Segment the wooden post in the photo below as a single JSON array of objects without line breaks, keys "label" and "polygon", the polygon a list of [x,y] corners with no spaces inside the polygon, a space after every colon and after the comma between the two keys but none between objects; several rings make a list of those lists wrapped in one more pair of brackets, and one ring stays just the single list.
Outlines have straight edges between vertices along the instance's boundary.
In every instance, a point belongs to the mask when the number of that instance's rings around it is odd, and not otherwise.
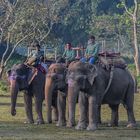
[{"label": "wooden post", "polygon": [[57,49],[55,47],[55,62],[57,58]]},{"label": "wooden post", "polygon": [[120,42],[118,38],[118,43],[117,48],[118,46],[118,52],[120,52]]}]

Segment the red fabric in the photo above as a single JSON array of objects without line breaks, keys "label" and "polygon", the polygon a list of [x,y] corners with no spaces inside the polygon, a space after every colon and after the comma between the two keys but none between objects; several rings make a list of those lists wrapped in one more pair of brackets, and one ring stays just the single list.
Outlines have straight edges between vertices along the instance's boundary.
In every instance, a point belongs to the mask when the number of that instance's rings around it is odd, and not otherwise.
[{"label": "red fabric", "polygon": [[37,68],[39,70],[44,74],[46,74],[46,71],[44,67],[40,64],[39,64]]},{"label": "red fabric", "polygon": [[100,56],[112,57],[116,57],[121,55],[120,54],[118,51],[118,53],[110,52],[101,52],[103,53],[99,53],[99,57]]}]

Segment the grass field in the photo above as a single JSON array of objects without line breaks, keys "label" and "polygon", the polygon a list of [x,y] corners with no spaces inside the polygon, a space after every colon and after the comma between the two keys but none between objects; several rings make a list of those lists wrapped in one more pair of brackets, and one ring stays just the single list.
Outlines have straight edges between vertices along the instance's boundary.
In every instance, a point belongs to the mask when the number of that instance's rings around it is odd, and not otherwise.
[{"label": "grass field", "polygon": [[[5,140],[57,140],[107,140],[111,139],[116,140],[140,140],[140,94],[135,94],[135,104],[134,108],[135,112],[135,116],[137,121],[137,127],[134,129],[130,129],[126,128],[127,122],[127,117],[126,112],[122,105],[120,105],[119,114],[120,119],[119,127],[107,127],[107,123],[110,119],[110,110],[107,105],[103,105],[102,108],[102,118],[103,124],[94,132],[80,131],[76,131],[73,127],[73,129],[63,127],[61,128],[56,127],[54,122],[53,124],[35,125],[24,124],[25,119],[25,115],[23,103],[23,97],[18,97],[17,115],[13,118],[10,114],[10,97],[1,96],[0,99],[0,139]],[[44,115],[44,119],[46,118],[46,114],[45,105],[43,108]],[[76,116],[76,120],[78,120],[78,108],[77,106]],[[34,114],[36,118],[36,114],[34,113]]]}]

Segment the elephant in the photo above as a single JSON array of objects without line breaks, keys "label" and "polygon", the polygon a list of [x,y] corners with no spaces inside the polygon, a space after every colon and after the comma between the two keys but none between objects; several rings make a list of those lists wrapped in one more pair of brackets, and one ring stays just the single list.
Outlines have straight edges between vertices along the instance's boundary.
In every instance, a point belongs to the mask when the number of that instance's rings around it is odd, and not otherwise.
[{"label": "elephant", "polygon": [[67,86],[65,81],[66,75],[66,66],[64,64],[60,63],[54,63],[56,64],[51,64],[48,70],[48,72],[46,76],[45,85],[45,99],[47,110],[47,123],[52,123],[52,99],[54,99],[57,103],[58,117],[58,121],[56,125],[59,126],[65,126],[66,124],[66,119],[65,115],[66,107],[66,98]]},{"label": "elephant", "polygon": [[37,73],[34,78],[31,82],[32,83],[28,84],[28,78],[31,72],[32,72],[32,68],[31,68],[24,64],[19,64],[15,65],[7,72],[9,81],[10,83],[11,102],[11,115],[15,116],[16,114],[16,106],[17,96],[19,91],[24,91],[24,100],[25,110],[27,118],[27,121],[24,123],[35,123],[33,118],[32,107],[32,97],[34,97],[35,103],[35,109],[37,113],[37,120],[36,124],[43,124],[44,122],[42,111],[42,105],[43,101],[45,98],[44,92],[45,84],[45,76],[42,72],[38,70]]},{"label": "elephant", "polygon": [[[57,61],[57,63],[53,64],[49,67],[48,73],[46,77],[45,92],[45,98],[47,110],[47,122],[50,123],[52,122],[51,107],[52,102],[52,98],[57,101],[58,117],[58,121],[56,125],[59,126],[65,126],[66,124],[66,119],[65,115],[66,109],[66,97],[68,97],[68,102],[72,102],[69,100],[71,95],[67,95],[68,90],[67,79],[66,74],[67,76],[67,65],[61,61]],[[75,102],[73,109],[74,107],[74,110],[70,111],[72,112],[68,112],[68,118],[67,127],[71,128],[71,127],[75,126],[75,109],[77,101],[78,97],[78,96],[72,101]],[[69,105],[68,108],[70,107]],[[56,98],[57,96],[57,99]]]},{"label": "elephant", "polygon": [[[103,69],[101,65],[97,64],[92,65],[88,63],[78,62],[76,62],[69,65],[67,78],[68,76],[68,95],[71,95],[69,100],[72,100],[69,103],[70,109],[69,107],[69,112],[72,112],[74,109],[74,103],[72,102],[76,97],[79,92],[79,91],[83,91],[79,94],[79,109],[80,115],[78,123],[75,129],[79,129],[96,130],[98,125],[97,124],[99,113],[98,107],[102,104],[109,104],[109,105],[112,110],[112,117],[111,124],[113,125],[117,125],[118,123],[118,108],[120,103],[123,103],[127,111],[128,120],[128,124],[127,127],[134,127],[136,124],[135,118],[133,110],[134,99],[135,83],[133,78],[129,71],[125,69],[114,67],[110,70]],[[111,71],[113,72],[111,77]]]}]

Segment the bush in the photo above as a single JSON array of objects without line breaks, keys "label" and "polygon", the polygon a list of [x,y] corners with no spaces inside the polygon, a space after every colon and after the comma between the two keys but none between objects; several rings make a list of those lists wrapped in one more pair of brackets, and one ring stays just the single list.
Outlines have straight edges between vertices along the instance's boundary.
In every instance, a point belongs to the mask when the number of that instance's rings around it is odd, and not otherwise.
[{"label": "bush", "polygon": [[128,68],[133,75],[136,75],[136,71],[135,64],[130,64],[129,63]]},{"label": "bush", "polygon": [[14,54],[8,62],[6,66],[5,71],[3,74],[3,78],[4,79],[0,80],[0,94],[5,94],[10,91],[7,90],[9,90],[8,83],[7,85],[7,80],[6,71],[9,69],[15,64],[23,63],[24,62],[26,58],[23,56],[16,54]]},{"label": "bush", "polygon": [[3,80],[1,80],[0,83],[0,94],[7,94],[8,90],[7,82]]}]

